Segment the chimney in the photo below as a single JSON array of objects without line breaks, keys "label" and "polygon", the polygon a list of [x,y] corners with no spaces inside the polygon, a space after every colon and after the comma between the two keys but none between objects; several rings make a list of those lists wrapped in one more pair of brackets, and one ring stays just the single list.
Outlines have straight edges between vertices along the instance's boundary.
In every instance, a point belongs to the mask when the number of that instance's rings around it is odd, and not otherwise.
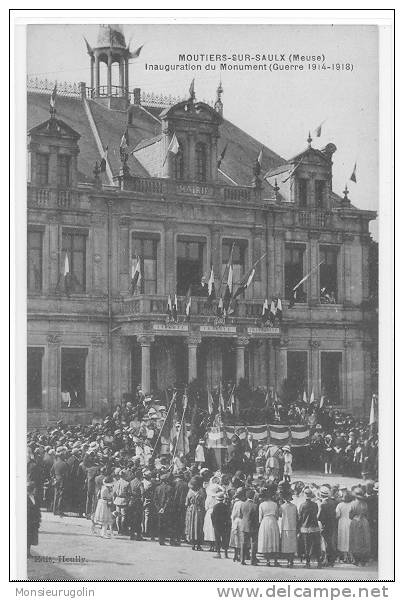
[{"label": "chimney", "polygon": [[133,91],[133,104],[139,106],[140,106],[141,102],[141,89],[139,88],[134,88]]}]

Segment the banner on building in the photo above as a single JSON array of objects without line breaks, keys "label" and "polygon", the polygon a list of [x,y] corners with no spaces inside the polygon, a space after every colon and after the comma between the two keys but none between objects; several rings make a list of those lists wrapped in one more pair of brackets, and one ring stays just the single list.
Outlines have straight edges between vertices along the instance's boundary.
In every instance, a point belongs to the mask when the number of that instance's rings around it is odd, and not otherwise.
[{"label": "banner on building", "polygon": [[249,433],[254,440],[260,443],[281,446],[288,444],[296,447],[308,445],[310,441],[310,430],[308,426],[304,425],[265,425],[244,426],[240,425],[216,427],[209,428],[207,432],[207,448],[226,448],[231,442],[232,436],[237,435],[243,442]]}]

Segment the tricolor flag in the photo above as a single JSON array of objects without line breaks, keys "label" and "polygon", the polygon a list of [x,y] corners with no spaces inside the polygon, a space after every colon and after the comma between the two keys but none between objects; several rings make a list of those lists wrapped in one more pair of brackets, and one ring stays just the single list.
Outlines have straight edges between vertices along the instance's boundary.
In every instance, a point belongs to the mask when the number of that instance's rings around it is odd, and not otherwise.
[{"label": "tricolor flag", "polygon": [[86,38],[83,36],[86,46],[87,52],[89,56],[93,56],[93,50],[89,44]]},{"label": "tricolor flag", "polygon": [[303,395],[303,399],[302,399],[305,404],[307,404],[307,397],[306,390],[304,390]]},{"label": "tricolor flag", "polygon": [[240,282],[238,287],[234,295],[234,298],[237,298],[242,292],[248,288],[253,280],[255,274],[256,268],[256,267],[260,262],[266,255],[266,253],[264,253],[253,265],[249,272],[244,276]]},{"label": "tricolor flag", "polygon": [[217,168],[219,169],[223,160],[225,156],[228,144],[226,142],[226,144],[223,149],[218,159],[217,164]]},{"label": "tricolor flag", "polygon": [[319,406],[320,410],[323,407],[324,403],[325,400],[324,395],[321,395]]},{"label": "tricolor flag", "polygon": [[222,392],[222,386],[220,382],[219,387],[219,400],[218,398],[219,404],[219,410],[220,412],[224,412],[226,408],[224,398]]},{"label": "tricolor flag", "polygon": [[271,302],[269,314],[269,320],[271,325],[274,323],[276,315],[276,307],[275,302],[273,299]]},{"label": "tricolor flag", "polygon": [[234,393],[235,386],[234,385],[230,395],[229,400],[228,408],[231,414],[233,415],[235,414],[235,410],[236,404]]},{"label": "tricolor flag", "polygon": [[140,54],[143,47],[143,45],[142,45],[135,50],[136,51],[130,52],[129,53],[129,58],[131,58],[131,59],[139,57]]},{"label": "tricolor flag", "polygon": [[107,145],[104,151],[100,164],[100,172],[106,172],[107,159],[108,155],[108,147]]},{"label": "tricolor flag", "polygon": [[50,103],[50,107],[53,111],[55,109],[57,93],[57,83],[55,83],[55,85],[51,95],[49,103]]},{"label": "tricolor flag", "polygon": [[128,128],[126,128],[122,136],[120,143],[120,151],[121,159],[125,154],[126,156],[127,152],[129,145],[129,139]]},{"label": "tricolor flag", "polygon": [[173,314],[173,310],[172,303],[171,294],[168,295],[167,304],[167,314],[170,319],[172,318]]},{"label": "tricolor flag", "polygon": [[135,258],[132,259],[131,284],[131,293],[133,296],[135,292],[137,287],[140,286],[141,280],[142,279],[141,272],[141,264],[140,257],[137,257],[135,261]]},{"label": "tricolor flag", "polygon": [[371,404],[369,422],[369,426],[374,426],[372,425],[376,424],[375,405],[375,395],[372,396]]},{"label": "tricolor flag", "polygon": [[64,286],[66,294],[69,295],[70,293],[72,283],[72,279],[70,271],[70,267],[68,253],[66,252],[65,251],[64,268],[63,274],[64,278]]},{"label": "tricolor flag", "polygon": [[167,159],[169,153],[176,155],[178,152],[180,147],[179,144],[175,131],[168,146],[167,152],[164,160],[163,165],[164,165]]},{"label": "tricolor flag", "polygon": [[210,277],[209,275],[208,286],[208,304],[211,305],[213,300],[215,297],[215,280],[214,275],[213,266],[211,266]]},{"label": "tricolor flag", "polygon": [[177,321],[178,315],[178,309],[177,296],[175,293],[174,298],[174,300],[172,304],[172,316],[174,321]]},{"label": "tricolor flag", "polygon": [[192,301],[191,294],[191,287],[189,287],[186,298],[185,307],[185,313],[188,321],[190,321],[191,311],[191,305]]},{"label": "tricolor flag", "polygon": [[217,309],[217,315],[218,317],[222,317],[223,315],[223,298],[221,297],[218,302]]},{"label": "tricolor flag", "polygon": [[226,311],[229,306],[231,297],[232,297],[233,283],[233,268],[232,263],[229,263],[228,266],[227,282],[223,298],[223,306]]},{"label": "tricolor flag", "polygon": [[313,388],[311,393],[310,400],[310,404],[314,403],[315,401],[314,395],[314,391]]},{"label": "tricolor flag", "polygon": [[325,121],[321,122],[319,126],[315,128],[315,136],[317,137],[321,137],[322,133],[322,127],[324,123],[324,122]]},{"label": "tricolor flag", "polygon": [[259,153],[257,158],[257,162],[261,168],[263,155],[263,150],[262,147]]},{"label": "tricolor flag", "polygon": [[212,395],[210,390],[209,389],[207,395],[208,411],[209,415],[213,414],[213,410],[214,404]]},{"label": "tricolor flag", "polygon": [[190,99],[194,99],[195,97],[195,79],[193,78],[190,85],[189,92]]},{"label": "tricolor flag", "polygon": [[357,183],[356,171],[357,167],[357,163],[355,162],[353,170],[349,179],[355,183]]},{"label": "tricolor flag", "polygon": [[282,321],[283,312],[282,307],[282,303],[280,298],[277,299],[276,312],[276,316],[280,322],[281,321]]},{"label": "tricolor flag", "polygon": [[286,183],[295,173],[302,163],[303,161],[303,157],[293,168],[289,173],[286,179],[282,180],[282,183]]},{"label": "tricolor flag", "polygon": [[70,274],[70,270],[68,254],[66,251],[65,255],[64,268],[64,277],[68,276]]},{"label": "tricolor flag", "polygon": [[267,322],[268,320],[268,316],[269,310],[268,301],[266,298],[263,303],[261,316],[261,320],[263,324]]}]

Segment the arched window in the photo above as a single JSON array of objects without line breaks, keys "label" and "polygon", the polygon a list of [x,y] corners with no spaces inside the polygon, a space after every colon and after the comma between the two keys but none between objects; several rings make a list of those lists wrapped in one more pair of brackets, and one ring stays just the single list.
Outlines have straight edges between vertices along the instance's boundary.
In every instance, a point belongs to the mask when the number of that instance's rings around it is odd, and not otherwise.
[{"label": "arched window", "polygon": [[178,145],[178,151],[175,157],[174,164],[174,174],[175,180],[180,181],[184,179],[184,157],[183,146],[181,142],[179,142]]},{"label": "arched window", "polygon": [[196,177],[197,181],[202,182],[206,181],[207,177],[207,152],[205,144],[200,142],[196,144],[195,152],[196,154]]}]

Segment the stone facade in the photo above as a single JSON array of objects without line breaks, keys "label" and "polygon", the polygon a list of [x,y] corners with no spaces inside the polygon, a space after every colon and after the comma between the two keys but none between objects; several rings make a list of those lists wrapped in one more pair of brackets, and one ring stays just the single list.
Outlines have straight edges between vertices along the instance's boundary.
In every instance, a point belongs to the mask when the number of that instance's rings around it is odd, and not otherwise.
[{"label": "stone facade", "polygon": [[[74,424],[104,415],[111,406],[141,386],[145,393],[197,378],[213,388],[223,379],[236,381],[246,376],[251,386],[269,386],[281,393],[286,380],[292,379],[293,361],[303,365],[305,390],[319,398],[324,391],[324,370],[336,365],[340,406],[361,416],[367,409],[372,391],[370,363],[374,346],[368,325],[376,318],[369,308],[369,222],[376,214],[354,208],[347,197],[343,200],[332,192],[332,155],[335,149],[314,150],[309,142],[305,151],[271,174],[255,173],[254,186],[228,186],[218,179],[217,166],[221,113],[191,98],[164,111],[161,116],[161,141],[155,145],[160,155],[152,157],[154,173],[160,160],[160,177],[136,177],[124,170],[116,176],[115,186],[102,184],[97,169],[92,183],[80,183],[76,164],[80,148],[80,135],[54,116],[29,131],[30,179],[28,186],[28,230],[39,234],[40,251],[32,251],[40,265],[40,281],[28,288],[28,345],[36,359],[36,383],[41,396],[29,403],[28,422],[30,428],[63,419]],[[223,269],[223,240],[243,241],[245,273],[261,256],[252,285],[244,292],[234,314],[219,324],[213,310],[206,310],[206,299],[196,294],[192,298],[190,322],[185,318],[185,297],[178,294],[178,322],[168,323],[166,313],[167,297],[176,293],[179,243],[183,240],[199,244],[202,274],[208,276],[212,264],[218,288]],[[291,248],[300,248],[303,274],[316,269],[326,248],[335,250],[337,303],[321,303],[319,269],[303,284],[305,297],[289,310],[285,287],[286,251]],[[155,291],[130,293],[134,239],[154,240]],[[272,328],[260,327],[263,300],[283,298],[283,320]],[[182,181],[175,180],[175,157],[167,150],[175,132],[184,152],[184,173]],[[62,403],[62,393],[70,376],[82,388],[80,406],[70,407]],[[83,265],[79,289],[64,286],[67,254],[70,272]],[[70,156],[68,185],[61,186],[57,174],[59,154]],[[47,181],[38,176],[38,162],[45,153],[49,160]],[[307,179],[305,203],[301,206],[296,190],[300,179]],[[197,163],[196,144],[203,143],[205,166]],[[316,202],[317,179],[324,181],[321,203]],[[204,181],[197,181],[201,169],[205,169]],[[74,244],[84,244],[84,249],[75,250]],[[333,364],[331,353],[339,355]],[[290,179],[278,187],[288,174]]]}]

